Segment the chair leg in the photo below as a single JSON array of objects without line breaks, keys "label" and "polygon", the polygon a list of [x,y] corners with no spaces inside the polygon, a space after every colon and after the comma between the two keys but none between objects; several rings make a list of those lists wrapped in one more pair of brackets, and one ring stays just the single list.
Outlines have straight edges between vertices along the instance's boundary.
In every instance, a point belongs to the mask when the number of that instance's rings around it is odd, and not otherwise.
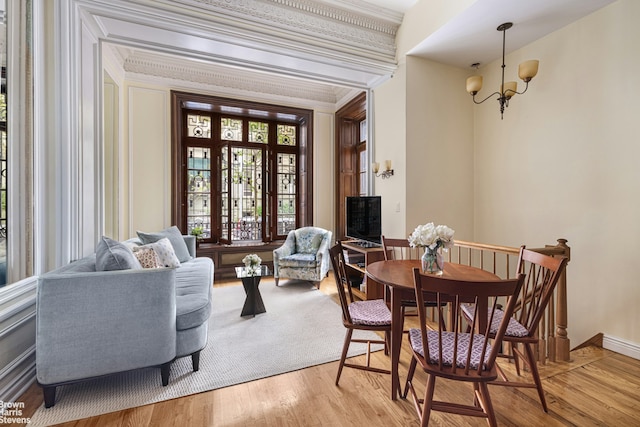
[{"label": "chair leg", "polygon": [[511,354],[513,355],[514,365],[515,363],[516,372],[518,376],[521,376],[520,367],[520,363],[518,357],[518,353],[516,350],[517,343],[511,343]]},{"label": "chair leg", "polygon": [[423,404],[421,419],[421,426],[424,427],[428,426],[430,415],[433,405],[433,399],[435,387],[435,383],[436,377],[433,375],[429,375],[427,383],[427,387],[425,391],[425,396]]},{"label": "chair leg", "polygon": [[489,393],[488,387],[487,383],[483,382],[479,384],[479,388],[480,404],[483,410],[488,417],[488,422],[491,427],[497,426],[497,422]]},{"label": "chair leg", "polygon": [[385,356],[388,356],[389,355],[390,345],[390,330],[389,332],[388,330],[384,332],[384,339],[385,343],[384,348],[384,352]]},{"label": "chair leg", "polygon": [[524,345],[527,357],[529,361],[530,368],[533,379],[535,383],[542,406],[545,413],[549,412],[548,410],[541,381],[538,370],[537,363],[531,344],[525,343]]},{"label": "chair leg", "polygon": [[407,395],[409,390],[410,384],[414,375],[417,363],[416,359],[413,356],[410,363],[409,371],[408,369],[407,379],[405,384],[405,388],[402,394],[402,398],[406,398]]},{"label": "chair leg", "polygon": [[347,329],[344,342],[343,349],[340,361],[337,375],[335,385],[339,385],[340,376],[343,369],[346,358],[350,344],[353,331],[352,329]]},{"label": "chair leg", "polygon": [[279,284],[279,277],[274,277],[275,282],[275,286],[278,286]]}]

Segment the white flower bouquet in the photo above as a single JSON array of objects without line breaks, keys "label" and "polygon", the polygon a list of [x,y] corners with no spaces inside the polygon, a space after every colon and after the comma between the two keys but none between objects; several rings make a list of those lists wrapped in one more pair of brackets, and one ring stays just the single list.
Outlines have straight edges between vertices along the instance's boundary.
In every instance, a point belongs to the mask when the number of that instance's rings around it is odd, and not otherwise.
[{"label": "white flower bouquet", "polygon": [[453,240],[454,230],[444,225],[435,226],[432,222],[424,225],[419,225],[409,237],[408,240],[411,247],[424,247],[425,251],[421,259],[422,270],[426,273],[439,275],[443,273],[444,265],[444,260],[440,249],[446,251],[453,246],[454,242]]},{"label": "white flower bouquet", "polygon": [[245,265],[247,272],[247,274],[253,276],[257,273],[260,268],[261,262],[261,258],[256,254],[249,254],[244,257],[242,261]]},{"label": "white flower bouquet", "polygon": [[255,270],[261,265],[261,258],[256,254],[250,254],[245,256],[242,260],[242,261],[247,268]]},{"label": "white flower bouquet", "polygon": [[455,231],[452,229],[445,225],[441,225],[435,226],[433,222],[431,222],[426,224],[417,226],[408,239],[411,247],[426,247],[432,250],[440,248],[448,249],[452,247],[454,243],[453,236]]}]

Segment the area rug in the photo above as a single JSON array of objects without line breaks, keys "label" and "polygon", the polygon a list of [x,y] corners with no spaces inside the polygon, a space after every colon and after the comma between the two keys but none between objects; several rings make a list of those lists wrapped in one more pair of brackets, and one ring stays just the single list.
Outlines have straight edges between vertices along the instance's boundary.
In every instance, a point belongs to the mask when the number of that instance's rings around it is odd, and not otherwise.
[{"label": "area rug", "polygon": [[[260,289],[267,312],[253,317],[240,317],[246,294],[242,286],[215,287],[213,291],[213,304],[209,327],[208,345],[201,353],[200,370],[193,373],[190,356],[174,362],[171,369],[170,382],[167,387],[162,387],[159,368],[142,369],[79,383],[58,387],[55,407],[46,409],[41,405],[32,418],[30,426],[44,426],[79,419],[176,398],[293,371],[316,365],[339,360],[346,329],[342,325],[340,307],[333,299],[306,282],[282,280],[280,286],[276,287],[273,280],[262,280]],[[349,357],[366,353],[365,344],[352,343]],[[376,338],[375,332],[357,331],[353,335],[362,338]]]}]

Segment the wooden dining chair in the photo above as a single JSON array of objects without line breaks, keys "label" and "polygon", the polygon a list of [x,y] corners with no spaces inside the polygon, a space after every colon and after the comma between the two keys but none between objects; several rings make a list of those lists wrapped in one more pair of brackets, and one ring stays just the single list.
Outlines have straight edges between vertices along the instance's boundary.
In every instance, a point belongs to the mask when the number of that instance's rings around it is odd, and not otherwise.
[{"label": "wooden dining chair", "polygon": [[[548,412],[546,401],[537,365],[537,358],[533,347],[539,343],[538,328],[553,294],[557,283],[564,271],[568,260],[564,257],[553,257],[529,250],[522,247],[520,253],[516,271],[526,274],[526,279],[517,300],[513,317],[509,318],[509,323],[503,339],[504,343],[509,345],[511,353],[502,353],[498,356],[509,358],[514,361],[517,375],[521,376],[519,359],[523,361],[528,367],[533,381],[511,381],[503,370],[498,366],[499,380],[490,384],[514,387],[536,388],[544,411]],[[463,313],[468,321],[473,321],[473,307],[466,307]],[[519,345],[522,345],[524,352],[520,350]],[[497,331],[490,331],[495,335]],[[499,311],[498,315],[503,316]]]},{"label": "wooden dining chair", "polygon": [[[427,426],[432,411],[486,418],[490,426],[495,426],[497,422],[489,393],[488,383],[498,378],[495,361],[500,349],[500,343],[508,325],[508,320],[515,307],[515,299],[524,281],[524,275],[519,274],[517,279],[486,281],[460,281],[432,275],[422,275],[417,267],[414,271],[415,289],[418,313],[420,320],[420,329],[412,328],[408,334],[413,355],[409,369],[404,396],[410,391],[422,426]],[[468,397],[473,404],[458,402],[434,400],[435,382],[439,378],[473,384],[474,394]],[[449,302],[449,310],[453,310],[454,325],[450,331],[445,331],[442,326],[446,310],[441,306],[437,309],[439,321],[438,330],[430,330],[426,327],[425,294],[427,298],[435,300],[439,304]],[[482,319],[476,312],[469,332],[463,332],[457,323],[461,320],[461,306],[470,303],[477,308],[483,300],[488,307],[487,318]],[[420,399],[416,390],[413,378],[418,364],[428,376],[424,397]],[[504,315],[501,321],[497,322],[498,300],[505,297],[509,300],[502,312]],[[490,335],[491,325],[497,323],[496,334]]]},{"label": "wooden dining chair", "polygon": [[[419,260],[423,254],[424,250],[418,247],[411,247],[407,238],[388,238],[383,235],[381,238],[385,260],[408,260],[412,259]],[[405,316],[417,316],[417,312],[415,310],[407,311],[406,308],[416,308],[416,301],[412,299],[401,301],[401,312],[403,323]],[[433,310],[437,305],[432,301],[425,301],[425,306],[431,309],[430,321],[435,321],[435,311]],[[404,326],[403,330],[405,333],[409,331],[404,331]]]},{"label": "wooden dining chair", "polygon": [[[347,367],[381,373],[390,374],[390,370],[371,366],[371,344],[383,344],[386,355],[390,346],[391,318],[391,313],[386,304],[382,299],[355,301],[345,267],[346,263],[342,246],[338,241],[329,251],[339,298],[342,310],[342,318],[343,324],[347,330],[344,343],[335,384],[338,386],[343,367]],[[351,342],[367,343],[366,365],[345,362]],[[384,339],[376,340],[358,339],[353,337],[354,330],[380,331],[384,333]]]}]

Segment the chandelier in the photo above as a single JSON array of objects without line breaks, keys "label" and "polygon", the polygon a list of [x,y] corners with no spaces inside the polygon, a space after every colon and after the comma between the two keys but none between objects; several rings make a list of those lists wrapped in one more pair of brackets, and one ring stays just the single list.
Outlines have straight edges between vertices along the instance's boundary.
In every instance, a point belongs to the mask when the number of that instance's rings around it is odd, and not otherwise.
[{"label": "chandelier", "polygon": [[[497,27],[497,30],[503,32],[502,60],[502,74],[500,90],[491,94],[481,101],[477,101],[475,96],[482,88],[483,80],[483,76],[471,76],[467,78],[466,85],[467,92],[472,95],[475,104],[480,104],[484,102],[495,95],[498,95],[498,100],[500,107],[501,118],[502,120],[505,107],[508,107],[509,101],[515,94],[523,94],[527,91],[529,82],[536,76],[538,70],[539,60],[529,60],[520,64],[518,71],[519,78],[523,80],[526,84],[525,89],[521,92],[517,92],[517,82],[513,81],[505,83],[504,79],[505,69],[505,54],[506,30],[512,27],[514,23],[506,22]],[[475,62],[472,66],[477,69],[480,64]]]}]

